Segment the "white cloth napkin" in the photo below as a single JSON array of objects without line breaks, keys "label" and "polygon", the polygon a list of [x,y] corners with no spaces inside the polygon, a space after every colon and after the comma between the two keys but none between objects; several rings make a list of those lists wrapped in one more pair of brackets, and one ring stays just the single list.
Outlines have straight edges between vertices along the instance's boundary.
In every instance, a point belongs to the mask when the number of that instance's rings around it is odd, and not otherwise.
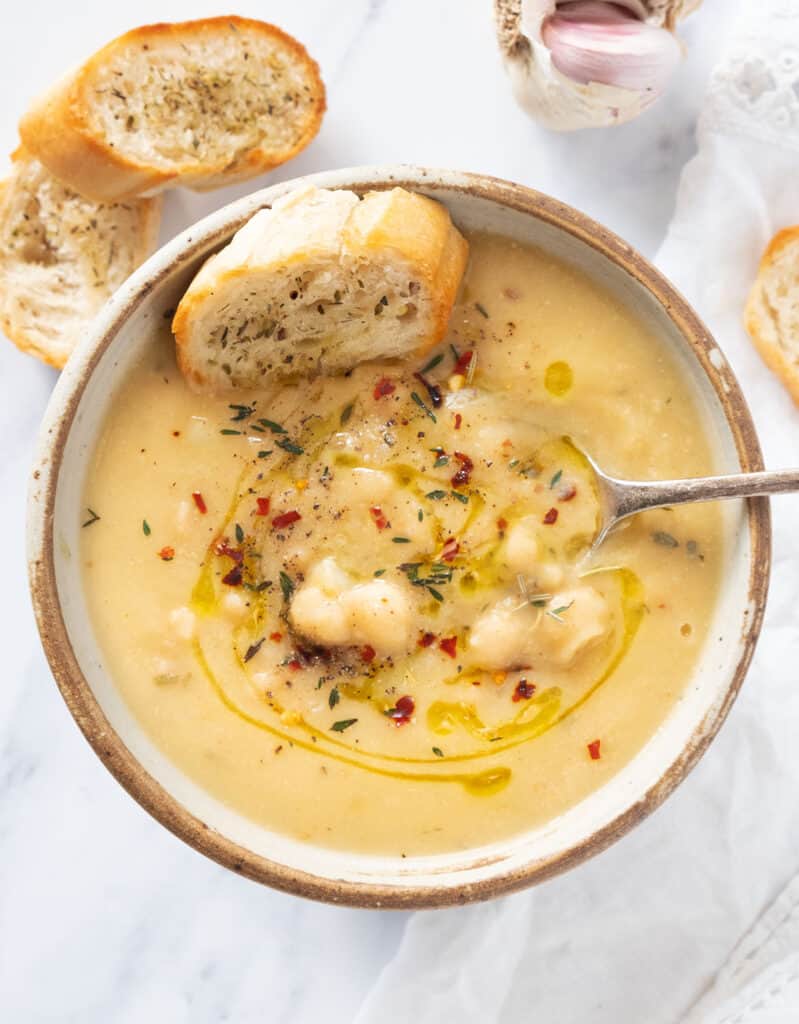
[{"label": "white cloth napkin", "polygon": [[[774,566],[767,622],[750,675],[729,721],[697,770],[657,814],[597,860],[536,889],[481,906],[412,915],[396,957],[387,965],[357,1018],[357,1024],[509,1022],[648,1024],[782,1024],[799,1019],[799,881],[792,882],[777,903],[736,948],[737,939],[799,868],[799,498],[785,497],[774,502]],[[742,309],[763,248],[777,229],[799,221],[799,0],[744,0],[712,14],[736,18],[727,52],[714,73],[698,129],[698,154],[685,169],[673,221],[656,262],[696,306],[734,366],[753,409],[769,466],[799,465],[799,415],[778,381],[766,370],[741,328]]]}]

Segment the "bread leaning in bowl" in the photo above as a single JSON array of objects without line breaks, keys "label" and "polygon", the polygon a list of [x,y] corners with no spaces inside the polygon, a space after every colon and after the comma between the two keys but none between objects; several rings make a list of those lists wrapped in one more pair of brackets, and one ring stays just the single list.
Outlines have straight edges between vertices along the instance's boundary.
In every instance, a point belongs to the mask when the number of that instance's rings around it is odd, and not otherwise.
[{"label": "bread leaning in bowl", "polygon": [[206,262],[179,303],[173,322],[180,368],[194,389],[220,392],[231,388],[264,386],[290,376],[343,373],[361,361],[424,352],[443,338],[468,257],[468,244],[453,225],[445,206],[400,188],[360,196],[349,190],[321,190],[310,186],[295,191],[255,214],[224,249]]},{"label": "bread leaning in bowl", "polygon": [[23,144],[56,176],[82,194],[99,201],[114,201],[180,184],[204,191],[250,178],[285,162],[308,144],[318,132],[325,107],[325,92],[318,67],[299,42],[269,23],[231,16],[140,27],[112,41],[34,102],[19,124]]},{"label": "bread leaning in bowl", "polygon": [[106,299],[155,248],[160,220],[160,198],[133,200],[117,204],[99,204],[84,198],[55,179],[36,159],[20,148],[13,156],[12,174],[0,185],[0,328],[20,348],[61,369],[83,333]]},{"label": "bread leaning in bowl", "polygon": [[749,296],[745,311],[745,328],[768,367],[779,376],[791,394],[795,402],[799,405],[799,225],[779,231],[770,242],[762,257],[757,276]]}]

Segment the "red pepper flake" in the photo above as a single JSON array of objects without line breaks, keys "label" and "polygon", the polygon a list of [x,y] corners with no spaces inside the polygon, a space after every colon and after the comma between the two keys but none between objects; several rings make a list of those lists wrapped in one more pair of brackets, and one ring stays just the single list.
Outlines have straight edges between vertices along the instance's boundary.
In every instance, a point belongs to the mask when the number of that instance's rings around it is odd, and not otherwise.
[{"label": "red pepper flake", "polygon": [[171,546],[164,546],[158,553],[159,558],[164,561],[170,561],[174,558],[175,554],[175,549]]},{"label": "red pepper flake", "polygon": [[558,509],[553,507],[549,509],[543,518],[542,522],[546,525],[552,525],[557,521],[559,513],[558,514]]},{"label": "red pepper flake", "polygon": [[240,564],[236,564],[222,579],[222,583],[231,586],[237,586],[241,585],[243,577],[242,574],[242,568]]},{"label": "red pepper flake", "polygon": [[299,659],[295,658],[290,660],[287,664],[289,669],[294,672],[298,671],[302,669],[302,664]]},{"label": "red pepper flake", "polygon": [[558,493],[558,499],[563,502],[571,501],[577,495],[577,489],[575,485],[570,484],[563,487]]},{"label": "red pepper flake", "polygon": [[517,684],[512,695],[512,699],[514,702],[518,702],[529,699],[533,696],[536,691],[536,686],[534,683],[530,683],[525,679],[521,679]]},{"label": "red pepper flake", "polygon": [[407,695],[397,699],[395,706],[387,711],[386,715],[394,721],[395,725],[399,727],[409,722],[415,710],[415,702],[411,696]]},{"label": "red pepper flake", "polygon": [[435,639],[435,635],[430,632],[424,632],[420,637],[418,641],[418,646],[425,648],[430,647],[434,643]]},{"label": "red pepper flake", "polygon": [[454,375],[459,375],[466,376],[468,372],[472,359],[473,353],[471,349],[461,354],[456,363],[454,370]]},{"label": "red pepper flake", "polygon": [[588,751],[592,760],[599,760],[601,756],[600,749],[600,740],[597,739],[587,744]]},{"label": "red pepper flake", "polygon": [[459,430],[461,426],[462,422],[462,416],[460,413],[456,413],[454,419],[454,429]]},{"label": "red pepper flake", "polygon": [[452,637],[444,638],[439,641],[439,648],[450,657],[454,659],[456,657],[457,637],[453,635]]},{"label": "red pepper flake", "polygon": [[373,392],[373,396],[375,400],[391,395],[396,391],[396,387],[389,378],[383,377],[376,384]]},{"label": "red pepper flake", "polygon": [[278,632],[272,632],[269,636],[270,641],[275,642],[280,642],[282,639],[282,633]]},{"label": "red pepper flake", "polygon": [[441,556],[441,561],[445,562],[449,562],[453,561],[459,552],[460,546],[454,537],[449,537],[444,544]]},{"label": "red pepper flake", "polygon": [[256,499],[257,507],[255,514],[259,516],[265,516],[269,514],[271,505],[271,501],[269,497],[259,497]]},{"label": "red pepper flake", "polygon": [[450,480],[454,488],[460,487],[468,485],[470,481],[473,468],[473,462],[470,457],[460,452],[456,451],[452,453],[459,464],[459,468]]},{"label": "red pepper flake", "polygon": [[302,518],[301,514],[295,510],[291,510],[273,518],[272,523],[272,528],[278,530],[289,526],[298,521]]},{"label": "red pepper flake", "polygon": [[390,523],[382,511],[381,507],[371,507],[369,511],[373,521],[378,530],[383,530],[389,527]]},{"label": "red pepper flake", "polygon": [[192,497],[196,506],[198,510],[201,514],[207,514],[207,506],[203,497],[200,492],[192,492]]},{"label": "red pepper flake", "polygon": [[367,663],[371,663],[376,657],[376,650],[370,645],[366,645],[361,648],[360,655],[362,660]]},{"label": "red pepper flake", "polygon": [[497,518],[497,526],[500,531],[503,532],[507,529],[508,523],[504,517]]},{"label": "red pepper flake", "polygon": [[228,542],[227,538],[222,538],[217,543],[214,550],[217,555],[231,558],[235,562],[240,564],[243,560],[243,552],[230,546]]}]

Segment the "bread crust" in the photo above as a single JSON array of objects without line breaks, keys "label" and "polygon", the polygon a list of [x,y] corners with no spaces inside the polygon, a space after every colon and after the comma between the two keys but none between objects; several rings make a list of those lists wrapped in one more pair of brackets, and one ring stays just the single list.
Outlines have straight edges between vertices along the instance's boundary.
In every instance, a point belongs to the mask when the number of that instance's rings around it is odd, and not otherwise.
[{"label": "bread crust", "polygon": [[[157,192],[176,184],[203,191],[245,180],[265,172],[287,161],[308,145],[318,132],[326,107],[325,90],[317,64],[298,41],[278,27],[258,20],[236,16],[223,16],[178,23],[159,23],[136,28],[108,43],[77,69],[69,73],[37,99],[20,121],[19,130],[24,146],[60,180],[88,198],[101,202],[112,202]],[[301,135],[292,147],[274,153],[261,146],[246,151],[233,159],[206,160],[172,170],[143,162],[123,154],[106,139],[95,134],[89,123],[91,82],[97,70],[120,49],[129,45],[178,39],[187,32],[197,36],[231,28],[267,36],[283,44],[304,67],[314,82],[314,102]]]},{"label": "bread crust", "polygon": [[[770,370],[779,377],[791,395],[795,403],[799,406],[799,337],[795,338],[796,349],[793,357],[779,342],[776,324],[778,313],[771,307],[765,292],[766,277],[775,272],[774,264],[783,251],[797,245],[796,261],[799,268],[799,225],[780,230],[770,241],[761,259],[757,276],[752,288],[745,308],[744,325],[755,347]],[[799,290],[799,273],[795,285]]]}]

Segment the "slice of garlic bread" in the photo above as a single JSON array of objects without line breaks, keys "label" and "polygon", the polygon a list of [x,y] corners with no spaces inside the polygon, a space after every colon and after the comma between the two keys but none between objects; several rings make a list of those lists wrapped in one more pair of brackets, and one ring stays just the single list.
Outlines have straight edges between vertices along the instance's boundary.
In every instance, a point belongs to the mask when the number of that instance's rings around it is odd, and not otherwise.
[{"label": "slice of garlic bread", "polygon": [[791,394],[795,402],[799,405],[799,225],[779,231],[770,242],[761,260],[758,274],[749,296],[745,312],[745,326],[752,340],[768,367],[779,376]]},{"label": "slice of garlic bread", "polygon": [[199,190],[210,189],[250,178],[283,163],[306,146],[317,134],[325,108],[325,92],[318,67],[300,43],[270,23],[232,16],[140,27],[112,41],[35,101],[20,123],[22,142],[53,174],[80,193],[98,201],[114,201],[180,184]]},{"label": "slice of garlic bread", "polygon": [[468,244],[452,223],[445,206],[400,188],[359,196],[353,192],[305,187],[293,192],[253,216],[226,247],[202,267],[179,304],[173,323],[180,368],[195,389],[218,392],[232,388],[265,386],[290,376],[340,373],[365,360],[397,357],[425,351],[443,338],[468,257]]},{"label": "slice of garlic bread", "polygon": [[142,199],[106,206],[83,198],[53,178],[41,164],[22,149],[14,153],[12,175],[0,187],[0,329],[20,348],[61,369],[81,336],[103,303],[155,247],[160,219],[160,199]]}]

